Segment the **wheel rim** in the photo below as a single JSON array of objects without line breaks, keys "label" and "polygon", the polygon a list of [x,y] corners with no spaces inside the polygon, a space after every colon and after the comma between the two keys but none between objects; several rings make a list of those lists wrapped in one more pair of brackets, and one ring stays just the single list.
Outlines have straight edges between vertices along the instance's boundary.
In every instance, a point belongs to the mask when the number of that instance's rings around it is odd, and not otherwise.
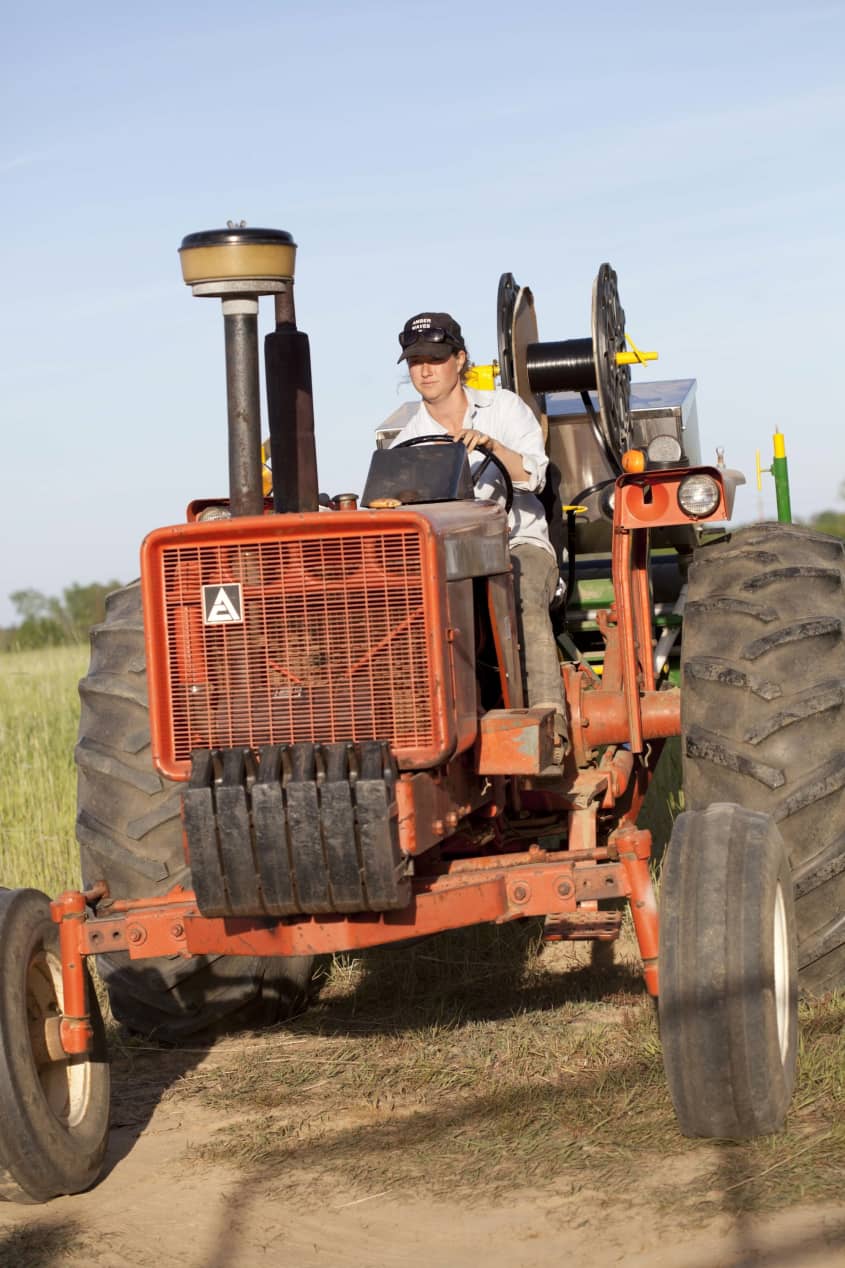
[{"label": "wheel rim", "polygon": [[782,1063],[786,1063],[790,1042],[790,1018],[791,1004],[790,971],[791,952],[787,926],[786,912],[782,888],[778,883],[775,898],[773,928],[773,945],[774,989],[779,1048]]},{"label": "wheel rim", "polygon": [[[27,1017],[31,1040],[32,1056],[43,1095],[53,1116],[67,1129],[75,1127],[84,1119],[90,1097],[90,1064],[86,1057],[55,1056],[57,1025],[61,1017],[62,983],[60,961],[55,955],[40,948],[30,959],[26,980],[26,995]],[[53,1031],[52,1043],[45,1038],[49,1028]]]}]

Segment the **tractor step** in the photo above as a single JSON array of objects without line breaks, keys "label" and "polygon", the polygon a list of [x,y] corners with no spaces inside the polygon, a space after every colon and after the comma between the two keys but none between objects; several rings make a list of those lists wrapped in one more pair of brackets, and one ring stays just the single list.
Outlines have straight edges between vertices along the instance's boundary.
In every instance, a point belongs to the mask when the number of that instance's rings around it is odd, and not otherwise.
[{"label": "tractor step", "polygon": [[608,942],[616,940],[620,934],[623,915],[621,911],[601,911],[579,910],[574,912],[564,913],[552,913],[546,917],[544,925],[543,942],[553,942],[579,940],[594,940]]}]

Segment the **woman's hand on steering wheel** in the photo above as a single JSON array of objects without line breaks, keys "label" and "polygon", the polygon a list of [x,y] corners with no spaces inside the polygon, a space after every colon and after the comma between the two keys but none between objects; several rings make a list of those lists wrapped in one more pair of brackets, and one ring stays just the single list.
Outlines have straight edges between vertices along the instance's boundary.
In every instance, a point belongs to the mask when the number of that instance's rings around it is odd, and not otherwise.
[{"label": "woman's hand on steering wheel", "polygon": [[489,436],[476,429],[465,429],[458,434],[455,439],[463,443],[469,452],[471,452],[480,446],[488,449],[493,449],[493,443]]},{"label": "woman's hand on steering wheel", "polygon": [[484,456],[484,460],[475,469],[470,471],[473,486],[476,487],[484,470],[491,461],[496,466],[502,478],[505,487],[504,510],[508,514],[512,507],[514,491],[511,476],[504,464],[495,454],[491,448],[492,442],[489,436],[474,429],[466,429],[455,437],[442,433],[413,437],[399,443],[396,448],[416,446],[427,443],[451,443],[459,441],[465,444],[468,453],[476,451]]}]

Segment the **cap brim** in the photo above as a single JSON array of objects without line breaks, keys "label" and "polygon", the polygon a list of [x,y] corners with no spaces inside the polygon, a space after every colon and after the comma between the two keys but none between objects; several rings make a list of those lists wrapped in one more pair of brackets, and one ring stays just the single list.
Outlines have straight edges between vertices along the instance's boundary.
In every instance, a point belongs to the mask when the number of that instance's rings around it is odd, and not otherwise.
[{"label": "cap brim", "polygon": [[443,340],[436,343],[426,343],[419,340],[403,351],[398,359],[397,364],[411,357],[445,361],[450,356],[464,349]]}]

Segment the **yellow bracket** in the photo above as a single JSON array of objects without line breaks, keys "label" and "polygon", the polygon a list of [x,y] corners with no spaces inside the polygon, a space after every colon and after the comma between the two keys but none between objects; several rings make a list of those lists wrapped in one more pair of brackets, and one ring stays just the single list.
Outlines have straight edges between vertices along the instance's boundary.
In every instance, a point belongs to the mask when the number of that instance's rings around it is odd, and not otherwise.
[{"label": "yellow bracket", "polygon": [[660,357],[657,351],[641,351],[635,344],[630,335],[626,331],[625,338],[630,346],[631,351],[616,352],[616,364],[623,365],[644,364],[650,361],[655,361]]},{"label": "yellow bracket", "polygon": [[499,363],[494,361],[489,364],[472,366],[467,373],[465,380],[467,386],[477,390],[493,391],[495,387],[495,379],[499,374]]},{"label": "yellow bracket", "polygon": [[588,509],[585,505],[573,504],[563,504],[561,509],[565,512],[571,512],[578,514],[586,513]]},{"label": "yellow bracket", "polygon": [[261,451],[262,475],[263,495],[265,498],[270,496],[272,492],[272,473],[270,464],[271,460],[270,455],[270,440],[269,437],[262,442]]},{"label": "yellow bracket", "polygon": [[[778,430],[773,434],[773,459],[786,459],[785,435]],[[761,462],[761,452],[759,448],[756,451],[756,472],[757,488],[758,492],[762,492],[763,487],[762,480],[762,474],[775,474],[773,467],[762,467]]]}]

